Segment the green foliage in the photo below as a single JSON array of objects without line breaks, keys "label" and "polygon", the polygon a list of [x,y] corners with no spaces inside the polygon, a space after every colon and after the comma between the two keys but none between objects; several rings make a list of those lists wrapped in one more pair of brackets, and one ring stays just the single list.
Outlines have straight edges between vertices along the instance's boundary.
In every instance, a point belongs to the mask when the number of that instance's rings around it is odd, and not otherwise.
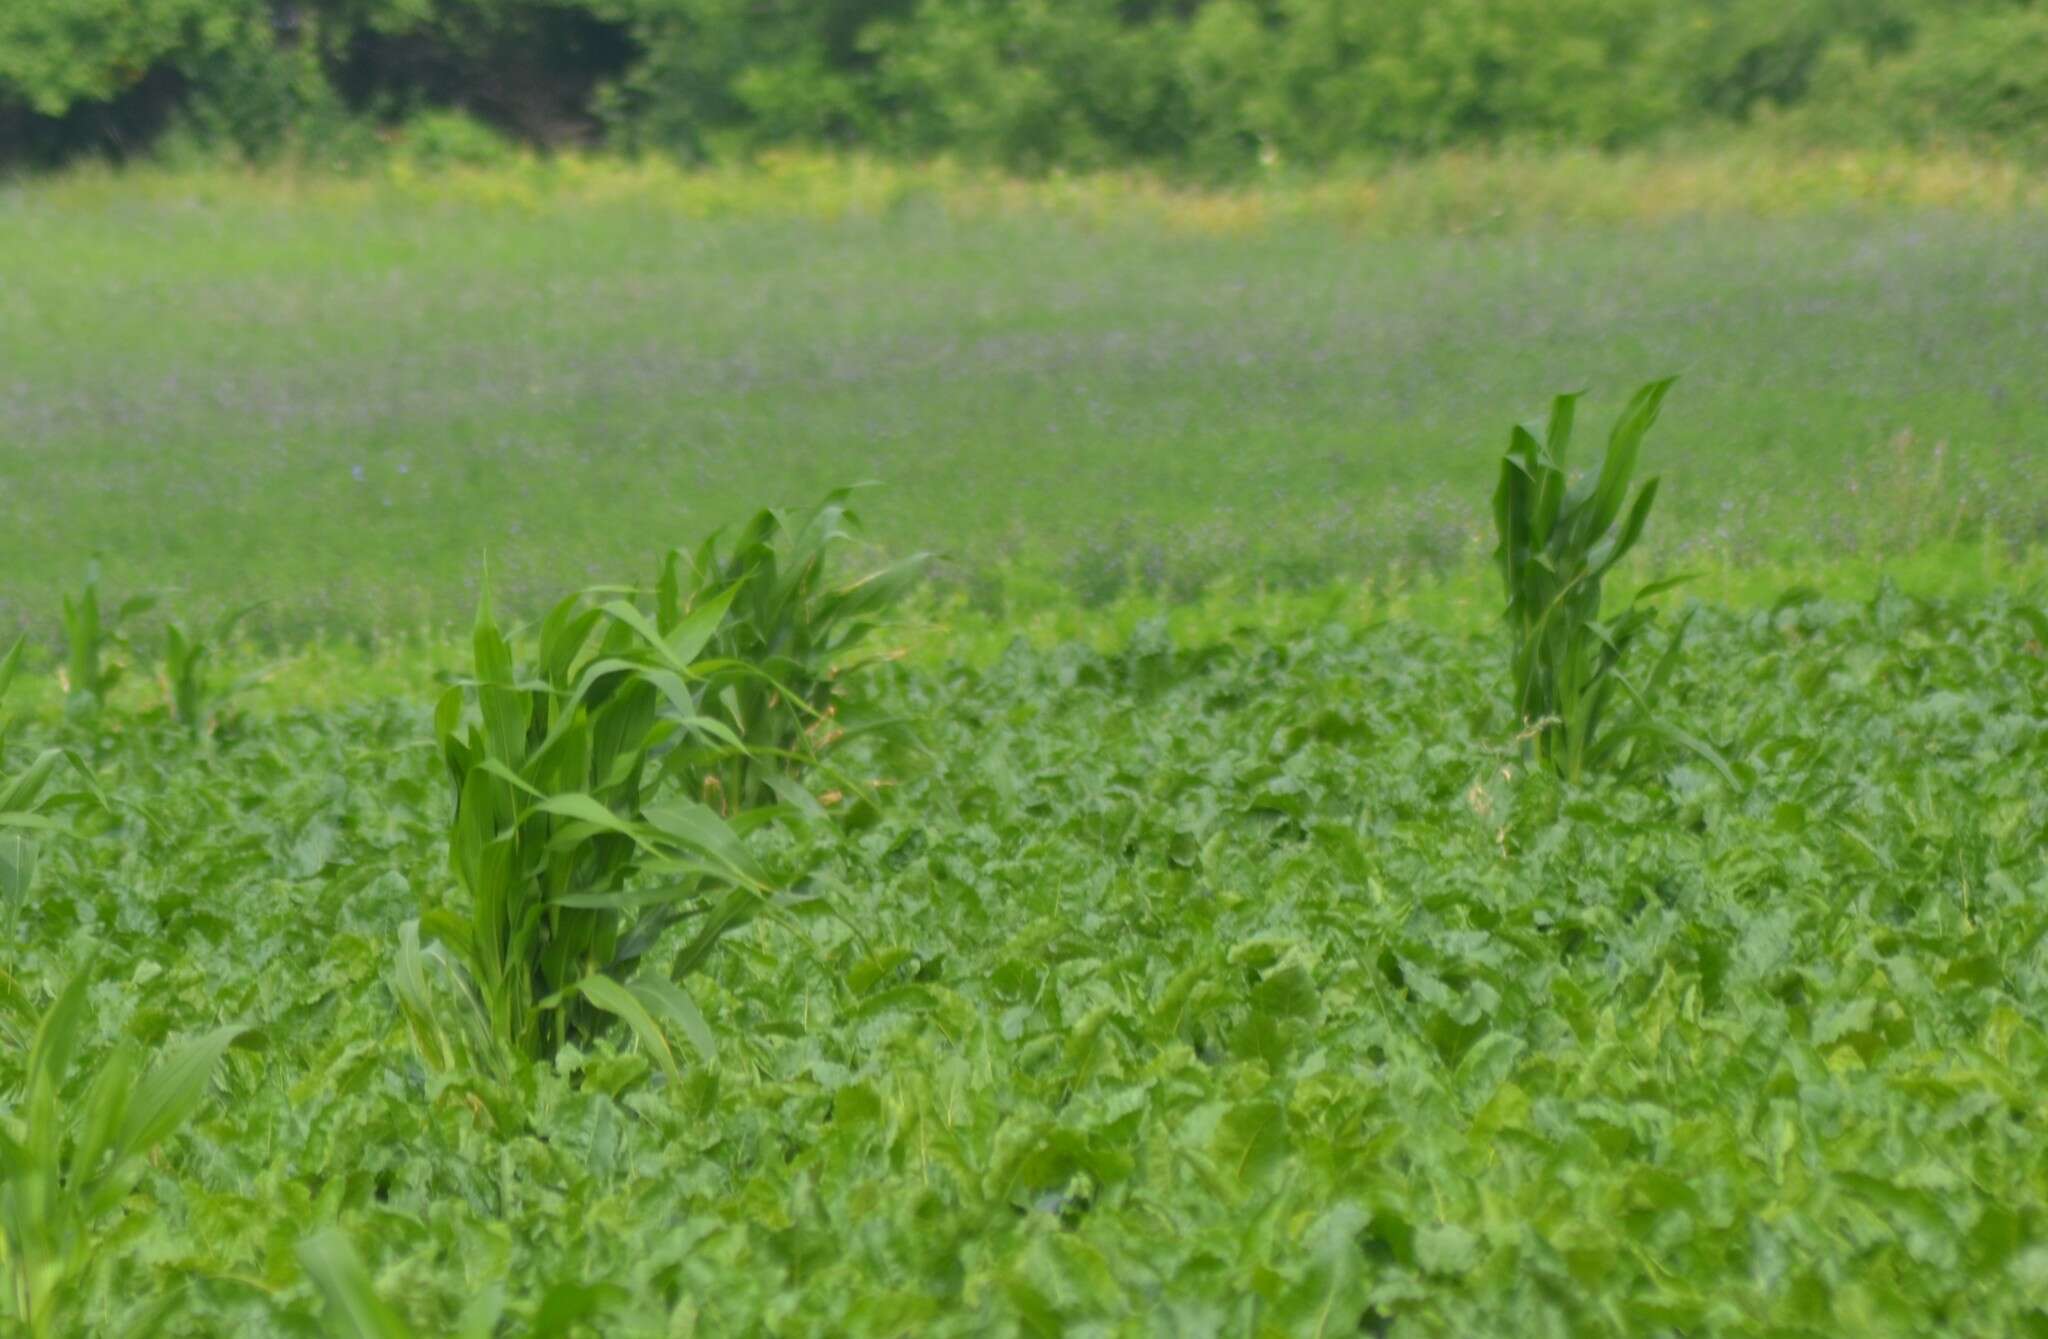
[{"label": "green foliage", "polygon": [[[1337,0],[1286,0],[1275,7],[1281,21],[1261,26],[1250,48],[1236,54],[1253,73],[1241,82],[1241,102],[1211,107],[1229,123],[1251,130],[1283,159],[1322,163],[1367,154],[1424,152],[1463,144],[1566,143],[1610,147],[1655,135],[1684,116],[1669,71],[1656,56],[1668,7],[1640,0],[1408,0],[1364,6]],[[1211,46],[1206,53],[1213,65],[1231,60],[1231,53]],[[1250,36],[1247,25],[1229,32],[1234,43]]]},{"label": "green foliage", "polygon": [[[328,1331],[338,1339],[414,1339],[427,1333],[410,1325],[381,1298],[358,1254],[343,1235],[331,1229],[300,1243],[297,1256],[326,1301]],[[536,1307],[530,1329],[511,1329],[509,1333],[529,1333],[540,1339],[563,1334],[567,1328],[601,1313],[604,1292],[576,1283],[559,1283],[545,1290]],[[483,1289],[460,1314],[451,1329],[436,1332],[453,1339],[490,1339],[508,1332],[504,1322],[506,1303],[503,1289],[495,1286]]]},{"label": "green foliage", "polygon": [[108,102],[137,83],[156,65],[180,50],[191,26],[238,7],[218,0],[154,0],[142,5],[120,0],[12,0],[0,9],[0,94],[11,94],[44,116],[56,117],[80,102]]},{"label": "green foliage", "polygon": [[[7,723],[0,719],[0,929],[14,934],[36,873],[43,838],[66,831],[64,822],[53,811],[78,797],[56,787],[59,770],[67,768],[78,777],[87,793],[98,794],[91,772],[72,751],[55,747],[42,749],[24,770],[9,776],[4,770]],[[4,700],[20,670],[26,641],[19,638],[0,661],[0,702]]]},{"label": "green foliage", "polygon": [[136,596],[103,611],[100,599],[98,562],[89,563],[85,581],[78,595],[63,597],[62,620],[65,637],[64,687],[68,697],[67,708],[90,713],[99,709],[124,674],[124,665],[110,658],[113,651],[130,649],[121,630],[126,621],[154,607],[154,596]]},{"label": "green foliage", "polygon": [[1136,0],[842,0],[765,8],[732,0],[355,0],[279,9],[242,0],[13,0],[0,15],[0,113],[17,109],[15,132],[0,115],[0,157],[21,157],[41,143],[126,154],[155,133],[261,160],[292,149],[316,161],[351,161],[369,145],[368,126],[401,126],[401,151],[433,164],[498,161],[504,135],[543,145],[584,143],[600,133],[618,147],[728,160],[778,143],[958,155],[1032,171],[1143,161],[1226,175],[1277,161],[1317,163],[1462,146],[1540,143],[1614,147],[1800,111],[1814,139],[1931,135],[2041,151],[2028,102],[2038,91],[2040,7],[2009,0],[1439,0]]},{"label": "green foliage", "polygon": [[[330,1229],[301,1243],[296,1251],[302,1264],[327,1302],[328,1331],[339,1339],[413,1339],[422,1333],[409,1325],[379,1297],[361,1260],[344,1236]],[[480,1292],[448,1335],[453,1339],[490,1339],[498,1333],[504,1298],[502,1289],[493,1287]]]},{"label": "green foliage", "polygon": [[1804,110],[1805,124],[1820,137],[1852,142],[1898,143],[1918,147],[1963,146],[1981,151],[2014,153],[2036,163],[2048,155],[2048,9],[2038,6],[1994,7],[1965,13],[1943,28],[1940,40],[1919,42],[1905,50],[1877,55],[1843,42],[1829,49],[1815,72],[1811,105]]},{"label": "green foliage", "polygon": [[[763,509],[730,538],[714,533],[692,554],[672,550],[664,562],[656,594],[658,628],[668,638],[697,610],[729,599],[726,613],[706,647],[699,709],[725,727],[718,736],[700,735],[687,767],[703,779],[704,799],[726,812],[741,812],[784,801],[806,808],[809,801],[799,782],[806,771],[828,766],[827,755],[845,740],[883,722],[862,719],[845,691],[849,681],[874,661],[862,645],[922,576],[927,557],[918,553],[854,577],[833,574],[832,555],[853,542],[859,526],[847,490],[838,490],[806,512]],[[857,793],[864,789],[857,780],[838,774],[833,779]]]},{"label": "green foliage", "polygon": [[1178,158],[1186,146],[1185,96],[1179,85],[1180,24],[1165,10],[1101,0],[923,2],[912,17],[877,35],[883,86],[905,110],[901,124],[906,147],[926,152],[949,150],[1035,173],[1062,166],[1085,168],[1138,158]]},{"label": "green foliage", "polygon": [[[515,665],[512,644],[498,628],[487,589],[477,611],[471,680],[448,689],[435,711],[435,733],[457,797],[448,855],[466,904],[431,910],[419,924],[453,956],[456,1017],[435,1005],[422,950],[409,934],[400,950],[398,989],[423,1055],[439,1068],[465,1053],[479,1060],[552,1058],[566,1043],[586,1043],[607,1016],[624,1020],[670,1073],[678,1072],[665,1033],[679,1029],[709,1058],[712,1035],[680,981],[699,968],[718,937],[753,915],[770,890],[770,877],[734,828],[701,801],[695,760],[745,749],[731,730],[697,702],[708,670],[699,662],[737,595],[728,586],[658,628],[632,601],[600,592],[569,596],[541,620],[533,659]],[[666,976],[633,974],[665,930],[691,916],[699,925]]]},{"label": "green foliage", "polygon": [[500,135],[471,116],[448,112],[435,112],[417,116],[408,122],[402,140],[402,151],[407,160],[428,171],[442,170],[457,166],[484,168],[503,165],[512,155],[511,145]]},{"label": "green foliage", "polygon": [[[296,1250],[301,1263],[328,1303],[328,1332],[343,1339],[412,1339],[417,1333],[379,1298],[358,1255],[340,1234],[330,1231],[305,1240]],[[487,1324],[479,1333],[487,1337],[492,1332]]]},{"label": "green foliage", "polygon": [[627,147],[658,147],[692,159],[727,157],[763,144],[785,142],[844,145],[886,138],[892,112],[876,80],[873,30],[906,12],[912,0],[840,0],[766,8],[740,0],[606,0],[596,11],[617,22],[636,55],[626,68],[597,87],[595,106],[613,139]]},{"label": "green foliage", "polygon": [[1492,501],[1498,542],[1495,555],[1506,589],[1516,707],[1535,757],[1573,783],[1618,763],[1645,740],[1679,742],[1713,759],[1712,750],[1651,714],[1651,703],[1678,663],[1685,627],[1675,629],[1661,658],[1641,685],[1629,679],[1623,663],[1639,637],[1655,622],[1655,610],[1641,601],[1673,585],[1667,580],[1642,588],[1618,617],[1603,610],[1603,580],[1640,540],[1657,493],[1658,479],[1652,475],[1629,497],[1642,445],[1674,377],[1642,386],[1621,413],[1598,465],[1574,483],[1567,470],[1577,394],[1556,397],[1541,442],[1530,427],[1515,426]]},{"label": "green foliage", "polygon": [[[318,12],[237,6],[245,11],[231,38],[182,55],[177,63],[186,90],[156,154],[175,165],[222,158],[260,164],[286,159],[312,166],[345,169],[362,165],[381,149],[375,123],[353,108],[338,87],[319,39],[323,21]],[[298,32],[278,27],[279,14],[292,15],[302,26]]]},{"label": "green foliage", "polygon": [[50,851],[67,893],[25,916],[0,975],[0,1107],[16,1100],[36,1023],[14,980],[56,980],[88,923],[102,964],[87,1002],[105,1036],[191,1035],[210,1011],[264,1019],[265,1048],[236,1054],[232,1101],[211,1101],[95,1229],[60,1332],[107,1336],[154,1310],[163,1336],[463,1335],[495,1313],[494,1335],[1332,1334],[1938,1333],[2023,1333],[2040,1301],[2034,1217],[2048,1210],[2048,1128],[2035,1118],[2047,1019],[2048,832],[2048,626],[2032,597],[1925,603],[1892,591],[1850,601],[1808,593],[1697,613],[1666,691],[1746,778],[1740,795],[1679,749],[1596,791],[1517,764],[1488,608],[1447,630],[1356,616],[1344,601],[1219,601],[1132,632],[1113,614],[955,628],[945,652],[876,669],[861,694],[922,724],[916,746],[878,733],[847,741],[839,765],[903,785],[867,825],[817,830],[799,856],[844,889],[846,917],[807,920],[804,937],[739,928],[686,984],[718,1027],[718,1056],[668,1079],[655,1052],[615,1025],[497,1079],[422,1066],[393,1006],[389,943],[447,879],[447,769],[414,702],[380,685],[428,678],[458,647],[420,644],[374,689],[344,660],[292,697],[252,697],[240,736],[207,755],[158,730],[111,731],[102,768],[120,812],[149,809],[161,825]]},{"label": "green foliage", "polygon": [[163,677],[172,718],[193,735],[211,735],[223,725],[221,712],[229,693],[216,690],[208,675],[208,662],[214,659],[240,622],[256,607],[248,606],[217,619],[204,631],[195,630],[175,619],[167,621],[164,628]]},{"label": "green foliage", "polygon": [[[10,1316],[31,1339],[80,1333],[81,1290],[107,1222],[136,1187],[152,1150],[179,1130],[202,1103],[213,1072],[229,1045],[248,1029],[234,1026],[218,1028],[170,1052],[145,1074],[134,1046],[117,1047],[86,1079],[73,1074],[87,1028],[90,968],[78,970],[39,1023],[15,1099],[0,1114],[0,1261],[11,1283]],[[129,1318],[125,1333],[149,1334],[150,1312]]]}]

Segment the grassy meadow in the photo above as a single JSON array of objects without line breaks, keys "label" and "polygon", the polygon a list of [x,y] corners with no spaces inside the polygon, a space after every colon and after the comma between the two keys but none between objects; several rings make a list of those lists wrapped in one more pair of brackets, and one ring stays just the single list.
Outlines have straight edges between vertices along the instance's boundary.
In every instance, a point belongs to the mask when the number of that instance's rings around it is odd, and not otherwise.
[{"label": "grassy meadow", "polygon": [[[2048,247],[2032,185],[1989,168],[1568,160],[1439,164],[1219,196],[1114,178],[1029,183],[816,162],[701,177],[573,162],[437,181],[94,174],[0,187],[0,615],[27,638],[0,674],[0,1334],[296,1337],[1870,1335],[2048,1334],[2048,473]],[[1579,680],[1533,606],[1613,549],[1599,493],[1571,494],[1511,634],[1489,554],[1509,424],[1586,385],[1570,467],[1590,477],[1629,390],[1680,373],[1640,450],[1662,483],[1640,544],[1558,642],[1622,686],[1567,768],[1550,759]],[[861,478],[859,533],[744,522]],[[1509,653],[1523,645],[1562,706],[1530,708]],[[1681,568],[1693,581],[1630,614],[1631,590]]]},{"label": "grassy meadow", "polygon": [[1397,177],[1366,195],[1246,196],[1236,216],[1219,204],[1050,186],[1006,196],[835,176],[740,196],[720,179],[671,201],[660,178],[538,196],[375,182],[345,190],[165,178],[123,191],[100,182],[14,187],[0,198],[0,430],[7,616],[34,624],[99,552],[111,585],[174,589],[204,608],[266,600],[255,625],[287,635],[452,625],[467,612],[483,554],[523,602],[619,570],[764,501],[797,501],[849,480],[882,481],[868,520],[884,548],[937,548],[963,577],[1016,567],[1098,602],[1130,583],[1185,597],[1226,575],[1286,586],[1467,564],[1484,553],[1484,492],[1504,421],[1536,411],[1555,389],[1588,387],[1596,414],[1650,375],[1682,375],[1656,459],[1671,483],[1650,551],[1696,565],[1887,552],[1989,532],[2024,548],[2046,533],[2038,426],[2048,390],[2048,250],[2035,208],[1995,193],[1944,210],[1877,203],[1792,176],[1816,203],[1802,214],[1748,180],[1756,212],[1729,222],[1733,172],[1599,177],[1578,164],[1579,190],[1551,187],[1524,218],[1489,224],[1482,202],[1540,172]]}]

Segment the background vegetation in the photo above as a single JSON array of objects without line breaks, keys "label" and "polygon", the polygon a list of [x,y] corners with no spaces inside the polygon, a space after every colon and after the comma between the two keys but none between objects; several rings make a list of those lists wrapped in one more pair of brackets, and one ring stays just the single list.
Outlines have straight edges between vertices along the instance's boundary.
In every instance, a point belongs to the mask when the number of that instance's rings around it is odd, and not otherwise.
[{"label": "background vegetation", "polygon": [[1015,189],[974,177],[790,161],[766,176],[555,168],[334,182],[197,174],[62,177],[0,195],[0,567],[9,577],[0,618],[56,639],[55,613],[99,551],[110,592],[176,592],[171,607],[211,617],[263,600],[244,627],[271,635],[465,624],[485,551],[507,609],[527,612],[758,506],[873,477],[869,535],[887,550],[938,549],[942,576],[994,607],[1039,580],[1091,604],[1138,592],[1183,601],[1224,579],[1287,587],[1476,565],[1493,546],[1487,501],[1505,425],[1563,387],[1588,386],[1587,421],[1607,422],[1635,379],[1683,373],[1654,461],[1666,487],[1645,551],[1651,565],[1747,565],[1987,539],[2018,550],[2048,535],[2039,426],[2048,380],[2048,237],[2039,208],[2001,170],[1849,159],[1813,167],[1731,158],[1444,162],[1387,177],[1217,195],[1161,193],[1112,176]]},{"label": "background vegetation", "polygon": [[325,163],[360,163],[396,139],[437,160],[481,161],[502,153],[504,138],[544,146],[600,144],[717,160],[790,144],[921,156],[948,154],[1030,171],[1141,162],[1206,174],[1503,144],[1625,146],[1762,125],[1811,143],[1966,145],[2036,156],[2048,147],[2048,7],[2029,0],[1238,0],[807,0],[769,6],[726,0],[11,0],[0,12],[0,160],[47,162],[82,153],[298,157]]},{"label": "background vegetation", "polygon": [[[2048,644],[2046,8],[1991,0],[1393,0],[844,0],[0,0],[0,159],[70,167],[0,183],[0,577],[0,693],[0,1093],[0,1331],[34,1335],[1231,1335],[2048,1334]],[[865,477],[866,540],[838,513],[743,516]],[[1593,462],[1630,386],[1679,373],[1650,436],[1644,397]],[[1575,387],[1539,442],[1506,426]]]}]

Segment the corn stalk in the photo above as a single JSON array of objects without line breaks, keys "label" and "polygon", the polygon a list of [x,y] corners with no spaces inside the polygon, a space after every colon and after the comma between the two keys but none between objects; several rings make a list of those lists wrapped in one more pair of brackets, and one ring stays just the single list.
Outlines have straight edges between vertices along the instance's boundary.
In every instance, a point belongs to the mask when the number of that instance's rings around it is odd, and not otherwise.
[{"label": "corn stalk", "polygon": [[1515,705],[1529,750],[1543,764],[1574,784],[1597,770],[1622,767],[1643,755],[1645,745],[1678,744],[1707,761],[1733,783],[1727,764],[1711,746],[1655,717],[1650,706],[1678,663],[1686,624],[1681,620],[1647,677],[1639,682],[1626,671],[1628,655],[1657,618],[1647,600],[1677,583],[1672,579],[1640,588],[1619,615],[1603,615],[1604,580],[1640,540],[1658,492],[1658,478],[1649,477],[1629,496],[1642,444],[1675,377],[1649,383],[1636,392],[1616,422],[1598,467],[1575,483],[1566,474],[1578,394],[1556,396],[1540,440],[1530,427],[1514,427],[1493,500],[1498,543],[1495,555],[1505,584]]}]

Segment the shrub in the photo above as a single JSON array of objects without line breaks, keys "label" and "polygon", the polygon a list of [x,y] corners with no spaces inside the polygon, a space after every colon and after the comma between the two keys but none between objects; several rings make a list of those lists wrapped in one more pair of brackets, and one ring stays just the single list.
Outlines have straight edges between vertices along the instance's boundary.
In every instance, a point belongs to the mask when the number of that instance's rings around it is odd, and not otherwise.
[{"label": "shrub", "polygon": [[1993,9],[1963,16],[1906,50],[1872,61],[1865,51],[1839,46],[1831,51],[1803,122],[1813,134],[1836,138],[1888,140],[1915,146],[1964,145],[1982,150],[2010,149],[2037,159],[2048,158],[2048,9]]},{"label": "shrub", "polygon": [[466,114],[449,110],[420,113],[407,122],[399,142],[403,159],[424,170],[437,171],[455,167],[482,168],[502,167],[513,159],[513,146],[495,130]]}]

